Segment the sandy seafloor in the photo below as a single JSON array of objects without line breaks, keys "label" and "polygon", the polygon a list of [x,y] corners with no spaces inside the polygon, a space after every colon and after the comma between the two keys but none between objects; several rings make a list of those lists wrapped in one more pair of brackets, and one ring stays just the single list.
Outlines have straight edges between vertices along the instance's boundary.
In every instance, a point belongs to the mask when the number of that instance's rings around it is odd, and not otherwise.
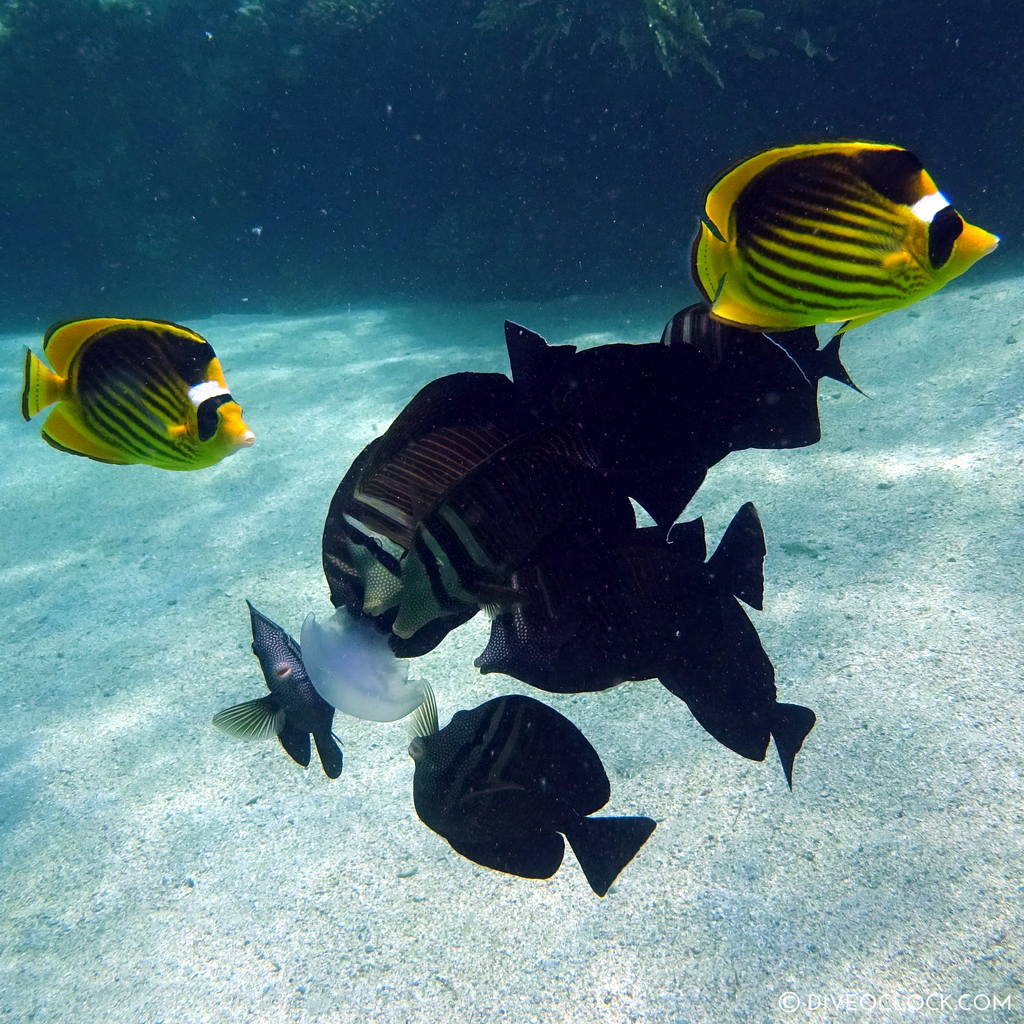
[{"label": "sandy seafloor", "polygon": [[[18,1022],[185,1024],[232,1022],[489,1022],[709,1024],[803,1021],[1017,1021],[1024,1018],[1021,771],[1024,662],[1022,487],[1024,364],[1024,280],[955,288],[849,335],[843,360],[871,400],[826,380],[820,391],[824,440],[813,449],[735,454],[714,470],[686,515],[705,515],[711,549],[741,503],[755,501],[768,537],[765,612],[751,614],[777,669],[781,699],[813,706],[818,716],[788,792],[776,757],[753,764],[717,745],[655,680],[602,693],[544,698],[578,724],[598,749],[613,783],[608,813],[650,813],[659,827],[604,900],[593,896],[571,852],[549,882],[504,876],[463,860],[414,816],[406,728],[337,718],[347,760],[339,781],[294,765],[275,742],[242,743],[210,727],[216,710],[266,691],[250,643],[245,598],[296,634],[306,610],[328,611],[319,540],[330,496],[350,461],[425,381],[450,371],[506,369],[501,323],[507,315],[559,342],[653,341],[686,292],[534,304],[355,306],[303,317],[221,316],[188,322],[214,343],[258,446],[200,474],[105,466],[50,450],[18,415],[22,347],[37,336],[3,337],[1,600],[5,628],[0,775],[0,1019]],[[503,692],[540,692],[471,667],[486,638],[481,616],[412,667],[437,690],[442,718]]]}]

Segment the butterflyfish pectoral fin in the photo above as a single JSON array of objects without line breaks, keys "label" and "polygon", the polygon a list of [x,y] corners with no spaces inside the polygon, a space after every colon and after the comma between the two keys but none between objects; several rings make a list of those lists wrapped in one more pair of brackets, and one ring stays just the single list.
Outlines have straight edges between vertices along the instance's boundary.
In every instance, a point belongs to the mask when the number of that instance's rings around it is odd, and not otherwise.
[{"label": "butterflyfish pectoral fin", "polygon": [[26,348],[24,368],[24,384],[21,402],[22,415],[25,420],[29,420],[46,407],[65,398],[67,394],[67,379],[55,373],[40,360],[31,350]]},{"label": "butterflyfish pectoral fin", "polygon": [[223,731],[237,737],[247,739],[263,739],[278,735],[285,725],[285,716],[271,696],[267,696],[238,704],[221,711],[214,716],[212,724]]},{"label": "butterflyfish pectoral fin", "polygon": [[92,437],[70,412],[63,406],[58,406],[47,417],[41,432],[44,440],[54,448],[68,453],[87,457],[100,462],[115,464],[126,464],[130,462],[118,450]]}]

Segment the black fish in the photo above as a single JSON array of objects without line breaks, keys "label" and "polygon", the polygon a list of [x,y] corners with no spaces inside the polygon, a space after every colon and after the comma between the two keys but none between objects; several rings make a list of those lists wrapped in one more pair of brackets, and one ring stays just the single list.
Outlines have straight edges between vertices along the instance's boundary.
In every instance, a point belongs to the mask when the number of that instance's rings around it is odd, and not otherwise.
[{"label": "black fish", "polygon": [[529,566],[512,577],[517,602],[494,615],[489,642],[475,663],[483,673],[502,672],[554,693],[603,690],[626,680],[657,678],[687,705],[703,727],[724,745],[750,759],[763,760],[772,737],[790,786],[794,759],[816,719],[808,708],[778,702],[774,669],[739,601],[762,608],[764,537],[755,508],[749,503],[738,511],[713,556],[705,563],[706,552],[702,520],[679,525],[668,535],[660,528],[640,529],[615,549],[572,553]]},{"label": "black fish", "polygon": [[415,761],[414,800],[418,816],[427,826],[445,838],[458,853],[483,866],[528,878],[548,878],[558,870],[563,858],[565,834],[594,892],[603,897],[619,873],[641,848],[656,826],[648,817],[588,817],[606,804],[610,796],[609,780],[598,755],[582,733],[562,715],[530,697],[512,695],[495,698],[470,711],[458,711],[444,729],[437,730],[436,707],[430,698],[423,713],[417,713],[418,734],[408,749]]},{"label": "black fish", "polygon": [[608,480],[638,501],[660,525],[668,526],[679,516],[713,465],[731,452],[751,448],[795,448],[818,442],[817,380],[827,375],[855,388],[839,359],[839,337],[820,351],[813,329],[781,333],[777,338],[720,324],[708,317],[706,306],[694,305],[678,313],[665,328],[660,344],[634,345],[613,344],[577,351],[572,345],[550,346],[538,334],[506,321],[506,342],[513,379],[535,416],[547,423],[570,423],[594,450],[597,464]]},{"label": "black fish", "polygon": [[259,660],[270,694],[223,710],[214,717],[213,724],[230,734],[245,738],[261,738],[277,735],[283,747],[293,760],[304,767],[309,765],[311,757],[311,735],[315,742],[324,772],[329,778],[337,778],[342,771],[343,756],[332,730],[335,709],[318,694],[305,671],[299,645],[279,626],[260,613],[248,601],[253,637],[252,650]]},{"label": "black fish", "polygon": [[626,495],[613,492],[594,466],[589,446],[571,427],[542,425],[526,412],[511,381],[502,375],[464,373],[436,379],[417,394],[390,427],[358,457],[336,489],[323,533],[323,564],[334,604],[371,619],[388,637],[393,653],[404,658],[425,653],[485,604],[505,596],[507,576],[523,562],[549,549],[573,544],[578,536],[611,542],[631,531],[636,522]]}]

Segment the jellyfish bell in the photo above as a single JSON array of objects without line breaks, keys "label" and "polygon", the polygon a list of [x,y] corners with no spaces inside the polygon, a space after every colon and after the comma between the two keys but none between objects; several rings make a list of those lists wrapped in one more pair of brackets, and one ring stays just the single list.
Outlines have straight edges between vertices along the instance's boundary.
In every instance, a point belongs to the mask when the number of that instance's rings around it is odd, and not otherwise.
[{"label": "jellyfish bell", "polygon": [[420,684],[409,681],[409,663],[397,658],[389,647],[387,636],[377,631],[368,621],[354,618],[343,608],[339,608],[320,623],[312,612],[308,614],[301,629],[300,642],[303,663],[314,687],[324,700],[342,712],[366,720],[384,722],[395,721],[406,716],[423,702],[424,693]]}]

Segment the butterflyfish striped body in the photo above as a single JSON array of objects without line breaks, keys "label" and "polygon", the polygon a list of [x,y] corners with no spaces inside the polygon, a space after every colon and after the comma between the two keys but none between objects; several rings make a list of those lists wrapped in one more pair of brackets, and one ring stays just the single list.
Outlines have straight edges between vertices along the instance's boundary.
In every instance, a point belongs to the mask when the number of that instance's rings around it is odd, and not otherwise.
[{"label": "butterflyfish striped body", "polygon": [[861,142],[828,142],[771,149],[743,162],[721,177],[706,196],[705,214],[692,248],[693,277],[711,305],[711,315],[722,322],[757,330],[778,330],[847,322],[850,329],[886,312],[908,306],[943,287],[996,247],[998,237],[965,221],[939,190],[914,153],[895,146]]},{"label": "butterflyfish striped body", "polygon": [[55,405],[41,428],[44,440],[57,449],[106,463],[123,464],[141,463],[168,470],[202,469],[253,443],[254,435],[242,418],[242,410],[229,392],[221,365],[211,345],[195,331],[169,322],[115,318],[93,318],[58,323],[46,331],[42,351],[50,366],[28,349],[25,357],[22,414],[27,421],[49,406]]}]

